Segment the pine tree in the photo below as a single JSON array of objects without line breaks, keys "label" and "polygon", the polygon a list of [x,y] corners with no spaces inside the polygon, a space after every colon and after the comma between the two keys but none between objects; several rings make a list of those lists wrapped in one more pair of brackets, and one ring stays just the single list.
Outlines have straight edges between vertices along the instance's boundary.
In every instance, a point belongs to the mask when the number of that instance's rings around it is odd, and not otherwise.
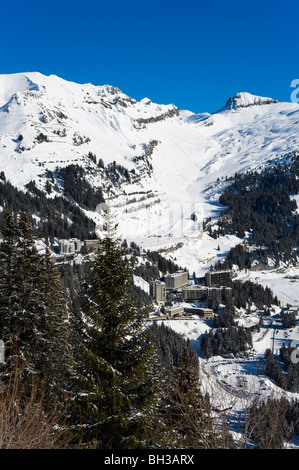
[{"label": "pine tree", "polygon": [[6,363],[1,372],[2,379],[9,376],[17,364],[24,382],[28,382],[28,387],[35,376],[39,375],[39,380],[43,380],[47,388],[48,398],[55,393],[53,387],[54,382],[58,387],[58,382],[62,380],[62,372],[71,360],[66,336],[67,318],[66,302],[59,291],[59,274],[50,258],[49,252],[44,256],[38,253],[36,247],[32,229],[26,212],[21,214],[17,223],[14,223],[11,213],[7,212],[4,226],[2,232],[4,239],[0,247],[0,335],[5,344]]},{"label": "pine tree", "polygon": [[162,425],[158,432],[159,438],[159,444],[162,448],[201,449],[223,447],[225,441],[231,446],[230,439],[227,438],[227,432],[222,433],[217,429],[217,425],[213,416],[211,403],[208,395],[203,395],[200,389],[199,371],[198,364],[196,365],[192,362],[187,343],[181,355],[179,364],[176,368],[172,376],[164,393],[164,398],[160,407],[160,416]]},{"label": "pine tree", "polygon": [[[15,265],[14,253],[16,238],[16,230],[13,217],[10,211],[6,210],[5,215],[4,223],[1,231],[3,238],[0,248],[0,332],[1,338],[4,342],[4,346],[6,354],[11,348],[9,341],[9,339],[13,333],[10,320],[10,305],[12,302],[14,281]],[[4,367],[0,366],[2,371]]]},{"label": "pine tree", "polygon": [[45,254],[42,258],[40,274],[39,287],[43,305],[43,311],[37,323],[40,339],[35,360],[36,366],[43,375],[49,393],[57,398],[57,393],[65,393],[70,376],[70,372],[73,364],[73,360],[70,341],[70,326],[69,315],[66,296],[61,287],[61,279],[59,271],[52,258],[49,248],[46,248]]},{"label": "pine tree", "polygon": [[76,369],[77,373],[76,394],[74,398],[73,417],[75,422],[80,415],[84,443],[99,448],[130,448],[143,447],[146,433],[146,427],[149,422],[155,399],[155,382],[153,364],[153,352],[145,326],[143,310],[137,307],[136,300],[127,298],[132,275],[131,267],[125,257],[125,251],[121,248],[119,240],[111,236],[108,219],[108,232],[100,242],[99,250],[90,264],[90,275],[82,287],[84,295],[82,302],[82,316],[75,321],[76,347],[75,352],[77,363]]},{"label": "pine tree", "polygon": [[17,337],[14,345],[21,357],[21,361],[28,361],[29,357],[34,355],[39,339],[40,330],[37,327],[39,317],[43,314],[44,306],[40,290],[40,284],[41,258],[38,253],[35,245],[35,241],[28,217],[26,213],[22,213],[19,218],[16,230],[17,237],[14,255],[16,269],[14,275],[14,302],[11,309],[11,313],[14,317],[14,326]]}]

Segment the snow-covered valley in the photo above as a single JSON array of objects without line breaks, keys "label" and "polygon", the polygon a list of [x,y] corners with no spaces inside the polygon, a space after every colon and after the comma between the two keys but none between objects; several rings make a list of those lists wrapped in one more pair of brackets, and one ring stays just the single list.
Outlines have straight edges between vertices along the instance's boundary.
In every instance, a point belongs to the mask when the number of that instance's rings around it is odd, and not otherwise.
[{"label": "snow-covered valley", "polygon": [[[101,188],[118,225],[118,235],[129,243],[134,241],[141,249],[156,251],[201,278],[215,262],[225,258],[229,250],[244,241],[236,235],[223,235],[216,239],[203,229],[203,222],[210,218],[212,223],[216,223],[223,208],[219,203],[219,197],[229,178],[240,172],[258,171],[291,153],[299,150],[299,105],[294,103],[282,103],[270,98],[257,97],[245,92],[228,99],[227,103],[213,114],[204,113],[196,114],[186,110],[179,110],[174,104],[162,105],[145,98],[139,102],[114,87],[71,83],[57,77],[32,72],[0,76],[0,169],[11,184],[21,190],[27,191],[25,186],[31,181],[35,181],[37,188],[46,192],[46,185],[49,181],[49,172],[55,175],[56,187],[46,197],[63,196],[63,187],[57,170],[72,165],[82,166],[92,187]],[[282,328],[278,306],[265,320],[259,332],[253,331],[253,346],[248,358],[233,358],[213,357],[208,360],[201,356],[200,337],[211,328],[208,321],[198,318],[160,320],[190,340],[193,348],[198,352],[202,374],[202,384],[215,398],[217,405],[240,412],[256,394],[274,397],[284,394],[291,398],[298,398],[298,394],[282,391],[264,373],[264,351],[269,348],[276,356],[283,343],[299,343],[299,326],[289,329]],[[236,273],[235,279],[254,282],[269,287],[281,303],[299,306],[299,267],[282,264],[280,268]],[[254,309],[250,314],[239,311],[238,324],[247,326],[258,322],[259,315]],[[113,180],[111,174],[98,165],[100,159],[106,168],[114,164],[127,170],[127,176]],[[93,210],[82,209],[97,225],[97,234],[101,233],[103,220],[100,208]]]}]

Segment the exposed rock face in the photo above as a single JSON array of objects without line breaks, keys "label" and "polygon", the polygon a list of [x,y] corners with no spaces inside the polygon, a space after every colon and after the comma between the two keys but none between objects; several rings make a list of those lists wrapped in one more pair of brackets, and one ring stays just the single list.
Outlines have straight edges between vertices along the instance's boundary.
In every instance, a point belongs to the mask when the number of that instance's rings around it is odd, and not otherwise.
[{"label": "exposed rock face", "polygon": [[272,104],[272,103],[278,102],[274,100],[275,99],[251,95],[253,94],[242,92],[244,93],[237,93],[234,97],[230,97],[227,101],[225,107],[227,109],[235,109],[248,107],[252,106]]}]

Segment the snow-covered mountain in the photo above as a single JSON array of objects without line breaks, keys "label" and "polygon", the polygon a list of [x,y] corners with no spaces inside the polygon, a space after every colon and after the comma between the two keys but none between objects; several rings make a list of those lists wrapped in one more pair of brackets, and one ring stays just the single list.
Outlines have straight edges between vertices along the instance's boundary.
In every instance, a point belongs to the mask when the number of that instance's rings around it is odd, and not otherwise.
[{"label": "snow-covered mountain", "polygon": [[[57,170],[73,164],[84,167],[86,177],[92,186],[101,188],[119,224],[119,234],[129,242],[134,241],[141,248],[160,251],[164,256],[173,259],[176,264],[202,277],[210,265],[224,257],[231,248],[242,241],[237,236],[227,235],[214,239],[203,228],[202,222],[210,217],[217,221],[221,208],[217,199],[227,183],[226,178],[240,172],[260,169],[278,159],[284,160],[290,152],[299,151],[299,105],[294,103],[282,103],[270,98],[260,97],[244,92],[231,97],[213,113],[194,113],[188,110],[180,110],[173,104],[163,105],[153,103],[148,97],[138,101],[110,85],[98,86],[68,82],[58,77],[32,72],[0,76],[0,184],[3,176],[19,189],[27,191],[26,186],[32,180],[50,199],[57,194],[64,196],[65,188]],[[279,317],[280,307],[274,306],[271,316],[265,319],[261,329],[252,333],[253,343],[252,358],[225,358],[215,356],[207,360],[200,355],[200,338],[212,327],[200,317],[162,321],[188,339],[198,353],[203,393],[208,392],[219,409],[231,408],[235,423],[239,422],[240,413],[256,393],[264,397],[298,399],[298,393],[285,392],[264,374],[264,351],[270,348],[277,356],[283,343],[299,342],[299,325],[291,329],[282,329]],[[257,272],[238,272],[237,279],[243,281],[249,280],[270,287],[278,299],[299,306],[298,267],[292,265],[287,271],[282,268]],[[256,326],[261,316],[257,307],[251,305],[250,309],[239,309],[237,322],[248,327]],[[102,212],[83,209],[84,213],[97,222],[101,232]],[[135,274],[134,283],[148,293],[150,284]],[[138,262],[146,264],[141,255]],[[45,245],[39,240],[41,250]]]},{"label": "snow-covered mountain", "polygon": [[[299,105],[294,103],[281,103],[274,99],[255,96],[248,93],[238,93],[216,112],[196,114],[185,110],[180,110],[173,104],[166,105],[156,104],[146,97],[139,102],[110,85],[98,86],[68,82],[56,76],[32,72],[0,76],[0,168],[13,185],[23,189],[30,180],[35,180],[38,187],[44,190],[48,172],[75,163],[89,169],[88,178],[93,185],[102,187],[105,196],[110,195],[110,204],[118,216],[120,234],[126,238],[135,240],[144,247],[166,250],[182,265],[196,271],[205,270],[218,255],[215,244],[220,246],[222,255],[239,240],[232,236],[213,241],[202,230],[202,220],[219,215],[218,197],[226,178],[238,172],[257,168],[278,157],[299,148]],[[106,167],[113,162],[127,169],[129,177],[111,181],[108,173],[101,170],[96,164],[101,159]],[[99,214],[88,212],[89,216],[100,222]],[[96,162],[90,160],[89,153],[96,155]],[[190,218],[196,212],[196,219]]]}]

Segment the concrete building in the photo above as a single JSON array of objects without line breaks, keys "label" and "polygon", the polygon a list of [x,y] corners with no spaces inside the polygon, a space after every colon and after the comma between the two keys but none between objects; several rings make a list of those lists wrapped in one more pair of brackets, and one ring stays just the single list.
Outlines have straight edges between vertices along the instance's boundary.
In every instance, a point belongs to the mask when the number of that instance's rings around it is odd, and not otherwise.
[{"label": "concrete building", "polygon": [[99,248],[100,244],[100,240],[96,239],[94,240],[84,240],[84,250],[88,252],[91,251],[95,251]]},{"label": "concrete building", "polygon": [[175,306],[171,307],[167,307],[165,310],[166,314],[171,317],[174,317],[182,315],[184,312],[184,307],[178,306]]},{"label": "concrete building", "polygon": [[184,310],[185,313],[193,315],[196,314],[206,320],[211,320],[214,318],[214,314],[213,310],[208,308],[194,307],[185,307]]},{"label": "concrete building", "polygon": [[228,270],[226,271],[210,271],[205,274],[205,284],[208,286],[224,286],[230,283],[232,278],[232,272]]},{"label": "concrete building", "polygon": [[166,284],[163,282],[159,280],[156,280],[152,282],[151,287],[151,294],[154,299],[159,303],[164,304],[166,300]]},{"label": "concrete building", "polygon": [[166,289],[173,290],[180,288],[183,286],[188,284],[188,281],[189,277],[188,272],[182,271],[180,271],[175,273],[166,275],[164,278],[166,286]]},{"label": "concrete building", "polygon": [[233,289],[225,286],[217,287],[210,287],[204,286],[192,285],[188,286],[182,288],[182,294],[183,300],[187,302],[190,301],[203,301],[209,298],[219,298],[220,301],[223,290],[230,291]]},{"label": "concrete building", "polygon": [[187,286],[183,287],[182,292],[182,297],[184,301],[196,301],[205,300],[207,294],[206,293],[206,288],[201,286],[195,285],[189,285],[191,286]]},{"label": "concrete building", "polygon": [[72,239],[63,239],[59,240],[59,253],[62,254],[73,254],[80,251],[81,250],[82,242],[79,240],[74,238]]}]

